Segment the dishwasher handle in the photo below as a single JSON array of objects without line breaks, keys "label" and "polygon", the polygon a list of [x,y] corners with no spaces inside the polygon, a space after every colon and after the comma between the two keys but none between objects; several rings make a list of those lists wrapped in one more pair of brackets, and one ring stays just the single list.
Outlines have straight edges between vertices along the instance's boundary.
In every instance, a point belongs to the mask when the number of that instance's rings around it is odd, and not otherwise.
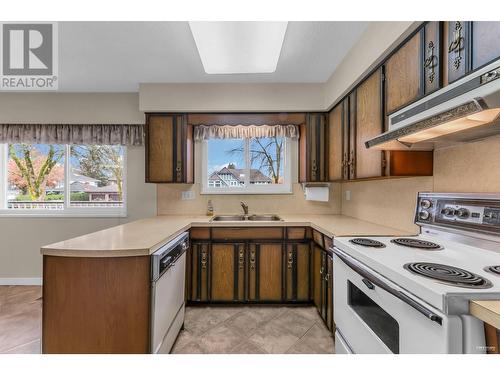
[{"label": "dishwasher handle", "polygon": [[[340,259],[349,267],[364,278],[363,283],[370,289],[374,289],[373,285],[377,286],[384,290],[395,297],[404,302],[432,321],[436,322],[438,324],[442,325],[442,318],[423,305],[416,301],[400,290],[397,290],[389,285],[369,271],[368,268],[358,261],[346,254],[335,246],[332,250],[336,256]],[[370,288],[369,284],[373,286]]]}]

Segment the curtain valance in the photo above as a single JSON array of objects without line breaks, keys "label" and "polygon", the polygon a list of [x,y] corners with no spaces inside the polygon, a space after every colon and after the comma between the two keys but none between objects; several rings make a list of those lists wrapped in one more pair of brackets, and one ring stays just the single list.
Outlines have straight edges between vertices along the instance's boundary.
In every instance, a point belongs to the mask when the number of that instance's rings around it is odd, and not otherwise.
[{"label": "curtain valance", "polygon": [[299,126],[290,124],[288,125],[197,125],[194,129],[194,137],[196,141],[211,139],[229,139],[233,138],[238,139],[272,137],[284,137],[298,139],[299,137]]},{"label": "curtain valance", "polygon": [[144,126],[140,124],[0,124],[0,143],[27,143],[50,144],[100,144],[115,145],[140,146],[144,144]]}]

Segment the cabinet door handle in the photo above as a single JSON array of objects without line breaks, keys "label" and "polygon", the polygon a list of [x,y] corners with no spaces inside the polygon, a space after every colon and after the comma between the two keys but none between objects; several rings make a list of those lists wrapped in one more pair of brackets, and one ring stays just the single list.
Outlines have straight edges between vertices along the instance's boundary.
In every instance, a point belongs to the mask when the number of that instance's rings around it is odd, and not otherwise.
[{"label": "cabinet door handle", "polygon": [[244,252],[241,248],[239,251],[239,260],[238,258],[239,268],[240,270],[244,268]]},{"label": "cabinet door handle", "polygon": [[372,282],[371,283],[368,279],[364,278],[363,277],[362,281],[367,287],[368,289],[373,290],[375,287]]},{"label": "cabinet door handle", "polygon": [[255,262],[256,264],[255,255],[255,250],[251,250],[250,255],[250,269],[253,270],[255,269]]}]

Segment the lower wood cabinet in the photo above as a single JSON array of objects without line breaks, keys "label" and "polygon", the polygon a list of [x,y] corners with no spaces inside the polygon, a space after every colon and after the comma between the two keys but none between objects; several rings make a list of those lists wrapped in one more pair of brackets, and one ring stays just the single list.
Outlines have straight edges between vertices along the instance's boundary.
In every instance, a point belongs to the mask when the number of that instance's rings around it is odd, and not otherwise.
[{"label": "lower wood cabinet", "polygon": [[285,282],[285,300],[287,301],[306,302],[311,300],[311,291],[312,289],[310,279],[311,257],[311,248],[310,243],[290,243],[286,245],[284,280]]},{"label": "lower wood cabinet", "polygon": [[263,302],[278,302],[283,300],[283,247],[282,243],[252,243],[248,245],[250,258],[249,265],[249,300]]},{"label": "lower wood cabinet", "polygon": [[[187,287],[186,298],[188,302],[198,303],[314,303],[329,329],[333,330],[333,263],[331,255],[325,249],[331,247],[332,240],[318,231],[295,227],[283,228],[274,227],[258,228],[244,228],[240,231],[236,228],[193,228],[191,235],[191,247],[188,251],[187,272]],[[252,229],[251,236],[247,230]]]},{"label": "lower wood cabinet", "polygon": [[312,272],[313,286],[313,302],[326,325],[333,333],[334,329],[333,308],[333,257],[318,245],[314,245],[313,254],[313,268]]},{"label": "lower wood cabinet", "polygon": [[[218,303],[245,302],[268,303],[299,302],[311,302],[312,288],[310,279],[311,257],[311,245],[305,228],[294,228],[287,231],[287,235],[294,238],[289,241],[277,238],[265,240],[241,238],[234,241],[227,239],[227,232],[233,237],[238,237],[236,228],[224,228],[226,235],[222,236],[217,229],[205,232],[197,228],[192,234],[192,240],[191,247],[188,252],[186,300],[192,302],[214,302]],[[283,228],[266,228],[262,235],[274,234],[273,229],[278,229],[284,234]],[[259,231],[254,230],[254,234]],[[201,237],[209,238],[197,239]]]},{"label": "lower wood cabinet", "polygon": [[243,300],[244,296],[243,292],[244,262],[245,244],[234,243],[236,244],[212,244],[210,252],[210,300],[216,302],[225,302]]},{"label": "lower wood cabinet", "polygon": [[210,251],[209,253],[210,243],[204,242],[193,242],[187,252],[186,287],[186,298],[188,301],[207,302],[209,301],[209,259]]}]

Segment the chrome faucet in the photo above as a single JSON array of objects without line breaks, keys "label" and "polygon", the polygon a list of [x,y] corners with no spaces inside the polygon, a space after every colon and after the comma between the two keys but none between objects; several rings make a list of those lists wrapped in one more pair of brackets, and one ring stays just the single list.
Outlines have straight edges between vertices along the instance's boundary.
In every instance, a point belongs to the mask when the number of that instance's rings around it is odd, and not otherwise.
[{"label": "chrome faucet", "polygon": [[248,215],[248,205],[246,204],[242,201],[240,203],[245,215]]}]

